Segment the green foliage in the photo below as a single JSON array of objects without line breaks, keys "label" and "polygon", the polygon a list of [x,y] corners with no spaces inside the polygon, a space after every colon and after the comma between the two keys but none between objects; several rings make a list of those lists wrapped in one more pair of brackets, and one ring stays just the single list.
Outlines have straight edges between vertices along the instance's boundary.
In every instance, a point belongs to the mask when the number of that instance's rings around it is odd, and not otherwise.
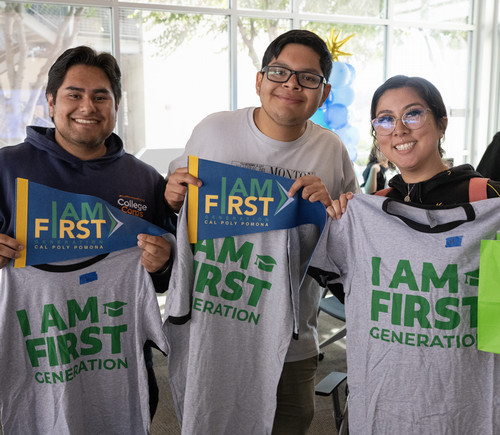
[{"label": "green foliage", "polygon": [[238,0],[238,7],[242,9],[264,10],[281,11],[290,11],[290,0]]},{"label": "green foliage", "polygon": [[[373,59],[380,59],[383,54],[384,45],[383,42],[384,30],[382,26],[368,25],[342,24],[319,22],[308,22],[303,24],[303,28],[313,31],[325,40],[330,34],[332,27],[336,32],[341,31],[341,35],[340,40],[352,34],[356,35],[351,39],[342,47],[342,51],[350,53],[355,57],[357,62],[362,63],[368,62]],[[350,62],[351,56],[341,56],[339,60],[342,62]]]},{"label": "green foliage", "polygon": [[330,15],[342,15],[380,17],[383,15],[386,1],[382,0],[306,0],[302,0],[301,8],[303,12]]},{"label": "green foliage", "polygon": [[[152,11],[154,12],[134,12],[134,18],[139,20],[144,24],[146,29],[154,35],[150,40],[158,49],[158,55],[168,55],[181,48],[183,43],[201,34],[206,36],[223,34],[228,32],[228,20],[217,15],[199,14],[188,14]],[[350,41],[346,46],[346,52],[356,53],[360,62],[368,61],[373,57],[381,57],[383,48],[383,34],[383,26],[338,24],[323,22],[303,22],[301,27],[315,32],[322,37],[326,39],[333,27],[342,31],[344,36],[354,33],[358,36]],[[248,17],[239,17],[237,24],[239,36],[240,50],[246,51],[256,69],[260,69],[260,62],[262,54],[257,52],[255,45],[258,36],[267,35],[270,42],[283,32],[289,29],[289,19],[268,19]],[[290,7],[290,0],[240,0],[238,4],[240,8],[263,10],[288,11]],[[323,13],[336,10],[349,8],[353,11],[353,5],[348,1],[315,0],[312,4]],[[373,0],[356,0],[355,2],[369,11],[368,4],[378,15],[384,2],[378,2],[374,7]]]},{"label": "green foliage", "polygon": [[190,39],[199,32],[201,26],[206,27],[208,23],[208,32],[214,32],[221,31],[218,24],[214,22],[210,23],[210,16],[199,14],[185,14],[162,12],[143,12],[142,15],[139,11],[136,15],[141,14],[143,22],[148,29],[165,29],[161,33],[150,41],[158,47],[159,51],[159,55],[167,55],[171,53],[181,46],[184,41]]}]

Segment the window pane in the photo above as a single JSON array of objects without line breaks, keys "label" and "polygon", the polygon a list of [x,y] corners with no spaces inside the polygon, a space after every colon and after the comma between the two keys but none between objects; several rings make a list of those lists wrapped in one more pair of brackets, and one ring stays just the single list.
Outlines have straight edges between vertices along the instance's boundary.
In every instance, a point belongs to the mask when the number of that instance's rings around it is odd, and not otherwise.
[{"label": "window pane", "polygon": [[463,155],[465,132],[465,117],[467,109],[467,86],[469,70],[469,32],[455,31],[443,31],[415,28],[407,28],[394,30],[393,52],[389,66],[390,75],[403,74],[411,76],[421,76],[432,82],[439,90],[449,113],[449,123],[446,134],[446,140],[443,145],[448,157],[453,157],[455,165],[463,163]]},{"label": "window pane", "polygon": [[291,11],[291,0],[238,0],[238,8],[243,9],[259,10],[278,11]]},{"label": "window pane", "polygon": [[370,0],[340,0],[336,1],[328,0],[298,0],[299,8],[299,12],[312,13],[316,13],[332,15],[334,14],[339,15],[366,16],[379,17],[383,17],[383,8],[386,1]]},{"label": "window pane", "polygon": [[[353,34],[355,35],[339,49],[352,55],[348,56],[339,56],[338,61],[352,65],[354,69],[354,79],[350,85],[354,93],[354,99],[351,105],[347,106],[349,114],[347,122],[358,130],[359,140],[355,146],[358,158],[356,161],[362,165],[366,164],[366,160],[372,145],[372,141],[370,133],[370,105],[373,92],[383,82],[384,72],[384,26],[365,26],[310,22],[304,22],[301,27],[315,32],[326,40],[330,37],[331,29],[335,28],[335,35],[341,32],[337,39],[337,43]],[[331,91],[335,95],[336,89]]]},{"label": "window pane", "polygon": [[0,3],[0,51],[2,58],[0,65],[0,146],[18,143],[25,138],[25,127],[29,125],[52,126],[45,96],[45,90],[48,70],[59,55],[70,46],[89,45],[100,51],[111,51],[110,31],[111,27],[110,8],[89,8],[70,5],[37,4],[29,3]]},{"label": "window pane", "polygon": [[255,90],[256,74],[261,68],[261,61],[267,47],[277,36],[291,29],[291,21],[287,20],[268,20],[252,18],[240,18],[238,21],[238,75],[237,79],[238,83],[238,107],[257,106],[261,104]]},{"label": "window pane", "polygon": [[224,8],[228,8],[228,0],[167,0],[169,1],[161,0],[118,0],[123,1],[141,3],[158,3],[172,5],[186,6],[203,7]]},{"label": "window pane", "polygon": [[135,27],[141,30],[141,38],[137,40],[128,39],[126,34],[121,33],[121,56],[120,61],[123,74],[123,86],[126,92],[126,97],[122,103],[123,117],[123,127],[120,132],[129,152],[136,152],[143,148],[183,148],[194,126],[207,115],[215,111],[228,110],[230,106],[229,91],[230,87],[229,74],[228,29],[226,17],[208,15],[176,14],[168,13],[127,10],[121,13],[123,28]]},{"label": "window pane", "polygon": [[472,24],[473,0],[394,0],[394,18],[409,21],[417,21],[448,22]]}]

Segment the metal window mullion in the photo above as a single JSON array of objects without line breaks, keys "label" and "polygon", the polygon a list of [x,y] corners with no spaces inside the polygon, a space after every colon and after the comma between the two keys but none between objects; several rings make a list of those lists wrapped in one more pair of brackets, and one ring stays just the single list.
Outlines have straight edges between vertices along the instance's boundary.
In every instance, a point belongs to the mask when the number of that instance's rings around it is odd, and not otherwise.
[{"label": "metal window mullion", "polygon": [[[121,33],[120,24],[120,8],[118,2],[114,0],[109,1],[109,6],[111,9],[111,28],[112,42],[111,40],[112,48],[112,52],[116,59],[119,65],[121,65],[121,50],[120,31]],[[117,115],[117,122],[115,128],[116,133],[123,138],[125,133],[124,120],[124,105],[120,103],[120,108]]]},{"label": "metal window mullion", "polygon": [[301,18],[299,12],[298,4],[300,0],[291,0],[290,4],[291,6],[291,13],[292,29],[300,29],[301,25]]},{"label": "metal window mullion", "polygon": [[386,17],[384,43],[385,43],[384,50],[384,60],[383,64],[384,70],[384,80],[386,80],[391,72],[389,69],[389,65],[392,65],[393,51],[393,41],[394,37],[393,35],[394,27],[392,19],[393,19],[393,14],[394,6],[392,0],[386,0]]},{"label": "metal window mullion", "polygon": [[237,39],[238,31],[238,20],[239,18],[236,13],[237,7],[237,0],[230,0],[228,20],[229,32],[228,38],[229,38],[229,73],[230,81],[229,85],[230,87],[229,91],[230,101],[230,110],[234,110],[238,108],[238,37]]},{"label": "metal window mullion", "polygon": [[[495,45],[492,40],[488,40],[488,33],[494,40],[494,18],[492,14],[493,4],[477,0],[474,4],[474,25],[475,29],[472,33],[472,39],[469,56],[470,62],[468,87],[467,92],[467,111],[465,139],[463,153],[467,161],[473,164],[478,162],[490,138],[487,130],[492,127],[490,123],[491,115],[488,110],[496,97],[491,94],[491,89],[484,86],[489,85],[494,78],[494,71],[497,65],[494,65],[491,51]],[[489,45],[490,49],[486,49]]]},{"label": "metal window mullion", "polygon": [[499,61],[500,63],[500,6],[497,0],[494,7],[494,25],[492,39],[493,37],[491,54],[492,62],[492,72],[490,82],[490,89],[489,114],[490,116],[488,126],[489,138],[492,138],[496,131],[500,131],[500,70]]}]

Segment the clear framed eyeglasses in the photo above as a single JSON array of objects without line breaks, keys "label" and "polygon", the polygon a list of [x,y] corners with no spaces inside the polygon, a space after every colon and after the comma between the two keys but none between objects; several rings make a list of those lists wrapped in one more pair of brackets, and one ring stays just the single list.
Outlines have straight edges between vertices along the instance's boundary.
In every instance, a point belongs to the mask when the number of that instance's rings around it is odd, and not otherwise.
[{"label": "clear framed eyeglasses", "polygon": [[415,130],[421,128],[425,123],[427,116],[427,112],[432,111],[428,108],[413,108],[407,112],[400,118],[396,118],[390,115],[383,115],[372,120],[371,123],[377,135],[385,136],[390,134],[395,130],[398,119],[401,120],[404,126],[411,130]]},{"label": "clear framed eyeglasses", "polygon": [[267,79],[273,82],[280,83],[285,83],[295,74],[298,84],[302,87],[310,89],[317,89],[323,83],[327,83],[325,77],[314,73],[303,71],[295,71],[285,67],[279,66],[266,66],[261,71],[261,73],[266,73]]}]

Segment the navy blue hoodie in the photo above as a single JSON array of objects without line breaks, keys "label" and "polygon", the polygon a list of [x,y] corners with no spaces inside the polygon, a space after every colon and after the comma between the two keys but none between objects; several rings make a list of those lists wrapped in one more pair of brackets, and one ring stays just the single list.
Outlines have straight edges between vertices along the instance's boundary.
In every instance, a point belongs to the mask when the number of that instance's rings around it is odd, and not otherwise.
[{"label": "navy blue hoodie", "polygon": [[[21,177],[40,184],[70,192],[95,196],[104,200],[127,213],[136,215],[173,233],[175,216],[168,207],[164,198],[165,180],[154,168],[124,151],[121,139],[114,132],[106,141],[107,153],[98,159],[82,160],[69,153],[56,143],[53,128],[28,126],[25,142],[17,145],[0,148],[0,233],[15,237],[15,206],[16,178]],[[168,287],[169,274],[158,275],[151,274],[156,291],[164,292]],[[146,353],[147,366],[151,364],[152,352],[148,349]]]},{"label": "navy blue hoodie", "polygon": [[15,209],[15,183],[18,176],[40,184],[70,192],[96,196],[127,213],[134,214],[173,233],[173,215],[169,210],[164,199],[165,182],[162,176],[153,168],[124,151],[121,139],[113,133],[106,141],[107,153],[102,157],[91,160],[82,160],[69,153],[56,143],[54,137],[54,129],[30,126],[27,131],[25,142],[18,145],[0,148],[0,232],[14,237]]},{"label": "navy blue hoodie", "polygon": [[[154,168],[124,151],[121,139],[114,132],[106,141],[107,152],[104,156],[91,160],[82,160],[66,151],[56,143],[53,128],[28,126],[25,142],[14,146],[8,146],[0,149],[0,233],[14,237],[15,223],[15,206],[16,178],[21,177],[43,185],[74,193],[96,196],[127,213],[136,215],[165,229],[169,232],[174,233],[175,215],[168,207],[164,198],[165,180]],[[167,288],[169,276],[151,275],[157,291],[164,292]]]}]

